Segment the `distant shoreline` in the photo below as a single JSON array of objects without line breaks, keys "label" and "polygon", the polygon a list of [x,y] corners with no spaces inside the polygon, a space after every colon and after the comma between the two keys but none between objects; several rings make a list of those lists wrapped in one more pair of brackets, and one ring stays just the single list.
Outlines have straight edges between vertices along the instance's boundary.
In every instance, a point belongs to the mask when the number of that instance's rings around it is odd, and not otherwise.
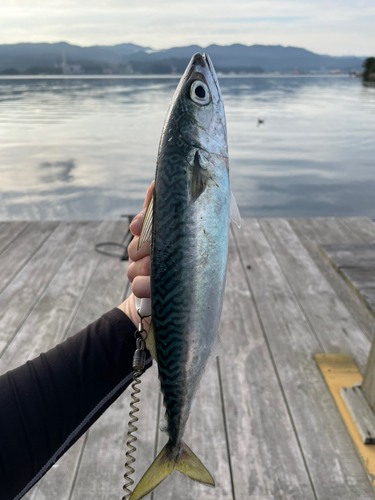
[{"label": "distant shoreline", "polygon": [[163,50],[154,50],[150,48],[127,43],[106,46],[98,45],[84,47],[63,42],[58,43],[36,43],[0,44],[0,75],[5,76],[29,76],[60,75],[77,76],[86,75],[92,77],[99,75],[120,77],[125,76],[141,76],[146,75],[152,78],[169,75],[173,78],[178,78],[185,70],[194,53],[208,53],[214,63],[217,74],[232,76],[237,75],[242,78],[248,75],[279,74],[318,74],[360,72],[365,58],[354,56],[331,56],[318,54],[299,47],[286,47],[279,45],[245,45],[237,43],[228,46],[212,44],[206,47],[191,45],[183,47],[173,47]]},{"label": "distant shoreline", "polygon": [[[180,79],[182,75],[162,75],[158,74],[154,75],[104,75],[98,74],[100,75],[0,75],[0,80],[82,80],[103,79],[108,80],[137,79],[141,80],[148,79],[158,79],[162,80],[169,79]],[[301,74],[297,75],[293,74],[275,74],[271,73],[253,74],[237,74],[231,75],[218,73],[218,77],[221,79],[230,79],[253,78],[259,79],[266,78],[355,78],[347,73],[335,74]]]}]

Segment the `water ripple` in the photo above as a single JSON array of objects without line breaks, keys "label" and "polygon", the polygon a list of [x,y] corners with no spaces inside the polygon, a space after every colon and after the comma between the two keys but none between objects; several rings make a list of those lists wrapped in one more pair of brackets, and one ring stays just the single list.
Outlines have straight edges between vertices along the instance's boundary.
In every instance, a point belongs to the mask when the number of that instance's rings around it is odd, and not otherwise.
[{"label": "water ripple", "polygon": [[[159,139],[170,100],[178,81],[172,78],[84,79],[21,79],[0,79],[0,219],[88,218],[95,219],[117,218],[123,213],[134,213],[141,207],[145,190],[154,174]],[[220,80],[227,116],[232,187],[244,216],[268,216],[365,215],[375,217],[374,191],[375,177],[373,162],[375,151],[373,132],[375,128],[375,88],[362,86],[360,80],[340,77],[263,77],[259,78],[224,78]]]}]

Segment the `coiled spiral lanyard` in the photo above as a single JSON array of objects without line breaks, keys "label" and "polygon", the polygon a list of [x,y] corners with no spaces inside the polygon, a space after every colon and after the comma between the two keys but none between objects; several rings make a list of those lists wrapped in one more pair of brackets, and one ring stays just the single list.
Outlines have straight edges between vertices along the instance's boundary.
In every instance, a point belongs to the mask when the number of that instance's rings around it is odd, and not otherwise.
[{"label": "coiled spiral lanyard", "polygon": [[[144,370],[146,359],[146,343],[147,333],[143,326],[143,320],[151,315],[149,314],[143,316],[141,315],[142,307],[137,307],[136,303],[137,310],[140,320],[138,329],[135,333],[136,343],[136,349],[133,358],[133,370],[134,370],[132,387],[131,400],[132,400],[130,404],[131,410],[129,414],[130,420],[128,424],[129,430],[127,435],[128,437],[127,446],[129,449],[126,453],[127,462],[125,464],[126,473],[123,475],[126,482],[123,487],[125,494],[122,498],[122,500],[128,500],[133,492],[129,488],[134,484],[134,480],[130,477],[136,470],[131,466],[136,460],[132,455],[137,450],[133,443],[137,442],[137,437],[133,433],[137,431],[138,427],[134,424],[140,419],[135,415],[140,409],[136,406],[141,400],[136,396],[142,391],[137,387],[141,382],[140,376]],[[142,333],[146,335],[144,340]]]}]

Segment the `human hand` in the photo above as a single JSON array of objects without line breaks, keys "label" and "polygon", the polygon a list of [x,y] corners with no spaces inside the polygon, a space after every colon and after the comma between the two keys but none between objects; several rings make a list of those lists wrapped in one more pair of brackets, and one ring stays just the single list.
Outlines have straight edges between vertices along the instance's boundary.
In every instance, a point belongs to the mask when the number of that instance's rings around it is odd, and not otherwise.
[{"label": "human hand", "polygon": [[[144,203],[143,209],[133,220],[130,225],[130,230],[134,236],[133,240],[128,247],[129,263],[127,271],[127,277],[132,283],[132,293],[118,308],[122,310],[132,321],[138,329],[139,323],[139,317],[135,305],[135,296],[142,298],[150,298],[150,244],[146,242],[142,244],[141,248],[137,250],[138,241],[142,226],[144,217],[153,188],[155,182],[152,182],[148,188]],[[151,319],[150,317],[143,320],[144,327],[147,333]]]}]

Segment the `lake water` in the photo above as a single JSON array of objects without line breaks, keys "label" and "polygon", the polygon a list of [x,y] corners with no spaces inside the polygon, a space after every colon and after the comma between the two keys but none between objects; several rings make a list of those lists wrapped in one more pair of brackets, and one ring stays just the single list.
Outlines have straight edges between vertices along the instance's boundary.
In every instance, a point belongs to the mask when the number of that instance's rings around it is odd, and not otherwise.
[{"label": "lake water", "polygon": [[[75,78],[0,79],[0,219],[112,219],[124,214],[134,214],[140,209],[146,188],[153,178],[159,140],[169,103],[178,82],[176,78],[142,78],[117,79]],[[271,77],[219,78],[226,110],[232,187],[242,215],[249,217],[350,216],[365,215],[375,219],[375,88],[363,86],[359,79],[344,77],[290,77]],[[258,118],[265,122],[258,127]]]}]

